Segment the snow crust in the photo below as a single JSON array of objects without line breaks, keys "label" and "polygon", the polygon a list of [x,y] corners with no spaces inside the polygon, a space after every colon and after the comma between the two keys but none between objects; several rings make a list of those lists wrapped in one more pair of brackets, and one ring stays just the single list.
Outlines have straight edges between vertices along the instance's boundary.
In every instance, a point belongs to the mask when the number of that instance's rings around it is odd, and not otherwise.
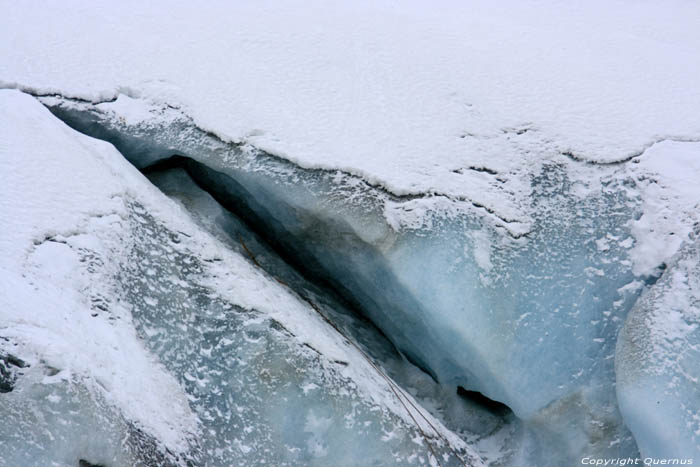
[{"label": "snow crust", "polygon": [[[529,189],[520,174],[525,166],[569,152],[582,159],[607,162],[625,159],[664,137],[700,138],[700,119],[696,111],[700,102],[697,21],[700,5],[677,0],[666,4],[595,1],[574,5],[558,0],[498,3],[479,1],[464,3],[442,0],[436,3],[406,2],[271,2],[195,5],[127,2],[119,5],[73,1],[33,8],[5,8],[0,30],[0,79],[7,85],[98,100],[113,98],[117,93],[158,98],[184,107],[199,125],[233,141],[244,141],[308,167],[343,168],[400,194],[437,192],[466,197],[518,218],[524,215],[521,195]],[[487,167],[499,173],[502,183],[469,167]]]}]

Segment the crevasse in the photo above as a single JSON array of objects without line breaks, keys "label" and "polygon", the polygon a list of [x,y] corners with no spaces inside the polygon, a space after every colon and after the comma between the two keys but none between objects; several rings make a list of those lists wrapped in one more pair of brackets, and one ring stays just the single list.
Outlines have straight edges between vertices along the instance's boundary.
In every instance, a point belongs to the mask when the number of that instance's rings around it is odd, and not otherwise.
[{"label": "crevasse", "polygon": [[[429,212],[422,203],[431,196],[398,197],[343,172],[300,168],[285,160],[244,145],[228,143],[204,131],[179,112],[167,108],[148,122],[130,123],[111,110],[109,103],[94,105],[47,97],[44,102],[58,117],[81,132],[113,143],[136,167],[145,168],[168,159],[183,168],[223,206],[240,217],[301,272],[315,282],[326,284],[379,327],[406,357],[435,378],[441,385],[460,386],[506,404],[524,424],[523,456],[552,464],[586,454],[613,456],[636,455],[636,447],[619,414],[612,384],[614,343],[621,324],[643,286],[633,274],[627,256],[629,222],[639,215],[637,201],[626,180],[610,177],[616,168],[591,166],[577,172],[568,169],[579,162],[563,158],[534,170],[530,178],[532,227],[526,236],[513,236],[495,216],[465,202],[447,213]],[[427,210],[419,223],[398,226],[390,221],[389,210],[407,211]],[[582,192],[577,188],[586,177],[604,180],[599,189]],[[556,446],[558,457],[545,455]]]}]

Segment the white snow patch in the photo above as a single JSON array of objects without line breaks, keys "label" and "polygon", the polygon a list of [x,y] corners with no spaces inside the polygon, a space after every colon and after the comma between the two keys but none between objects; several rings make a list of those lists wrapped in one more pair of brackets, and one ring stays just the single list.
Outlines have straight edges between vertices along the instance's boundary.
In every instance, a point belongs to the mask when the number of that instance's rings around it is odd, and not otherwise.
[{"label": "white snow patch", "polygon": [[638,163],[630,165],[630,171],[637,180],[642,197],[642,216],[630,225],[635,242],[630,252],[635,274],[644,275],[653,273],[655,268],[667,261],[678,251],[700,220],[700,142],[665,141],[653,145],[638,159]]},{"label": "white snow patch", "polygon": [[137,423],[176,453],[187,447],[187,437],[197,432],[197,421],[179,384],[146,350],[136,335],[128,312],[115,303],[111,308],[112,321],[105,316],[94,316],[83,292],[96,288],[82,273],[77,247],[87,246],[105,255],[111,251],[96,232],[117,228],[125,205],[119,201],[127,193],[129,184],[140,175],[108,144],[90,139],[68,128],[33,98],[15,91],[2,90],[0,96],[0,173],[4,174],[0,189],[0,248],[3,252],[0,262],[0,326],[3,335],[21,344],[22,352],[61,370],[62,376],[88,377],[109,401],[121,409],[127,418]]},{"label": "white snow patch", "polygon": [[[202,127],[230,141],[247,142],[305,166],[342,169],[384,186],[396,194],[442,193],[471,200],[512,218],[526,218],[530,168],[567,152],[586,160],[617,161],[639,152],[663,135],[700,139],[699,31],[700,3],[683,1],[631,3],[621,0],[595,0],[574,5],[560,0],[529,2],[479,0],[467,3],[444,0],[429,3],[410,0],[397,6],[391,0],[346,2],[335,1],[244,2],[200,4],[126,1],[118,4],[75,0],[36,7],[11,5],[4,9],[0,38],[0,78],[2,86],[102,100],[123,94],[169,102],[182,108]],[[129,119],[143,119],[147,113],[129,105]],[[128,100],[121,97],[109,105],[124,111]]]}]

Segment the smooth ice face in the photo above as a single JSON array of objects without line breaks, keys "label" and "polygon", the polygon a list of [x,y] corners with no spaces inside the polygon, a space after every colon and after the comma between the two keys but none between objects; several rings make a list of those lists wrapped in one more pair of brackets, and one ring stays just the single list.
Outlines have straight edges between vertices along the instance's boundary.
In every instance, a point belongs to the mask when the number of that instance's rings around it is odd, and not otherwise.
[{"label": "smooth ice face", "polygon": [[[509,406],[527,425],[532,434],[526,442],[530,459],[555,462],[591,453],[626,456],[637,454],[632,438],[621,423],[612,388],[614,341],[622,321],[644,284],[635,279],[627,251],[634,243],[628,225],[639,216],[639,199],[630,176],[616,167],[597,167],[564,157],[534,166],[527,178],[530,187],[527,210],[530,219],[511,219],[465,201],[442,196],[398,197],[340,171],[307,170],[253,148],[228,144],[198,129],[189,119],[175,110],[156,107],[137,120],[119,117],[132,100],[121,96],[117,107],[107,103],[95,106],[51,98],[43,100],[54,113],[77,129],[112,142],[139,168],[174,155],[182,156],[176,162],[232,212],[236,212],[309,275],[327,281],[347,299],[364,311],[411,360],[436,377],[441,383],[478,391]],[[564,453],[555,461],[546,454],[551,448]]]},{"label": "smooth ice face", "polygon": [[[0,264],[3,276],[0,313],[2,382],[13,390],[0,393],[0,411],[10,423],[0,429],[1,444],[14,443],[6,458],[13,465],[31,465],[33,458],[74,466],[80,461],[121,465],[147,464],[270,465],[431,465],[439,455],[442,465],[483,465],[470,447],[425,411],[411,396],[380,374],[362,354],[323,320],[309,301],[200,227],[184,210],[152,186],[110,146],[77,133],[57,120],[34,99],[16,92],[0,91],[0,126],[4,142],[0,159],[8,183],[4,185],[2,222],[12,228],[0,231],[0,243],[13,246]],[[5,368],[18,358],[30,363],[28,369]],[[86,175],[86,179],[74,184],[76,174]],[[321,300],[317,308],[322,311],[329,305]],[[24,197],[31,185],[33,197]]]},{"label": "smooth ice face", "polygon": [[602,363],[607,355],[611,355],[620,320],[637,295],[635,291],[625,293],[618,290],[633,281],[634,277],[624,262],[627,250],[619,244],[630,236],[625,224],[634,216],[634,205],[619,187],[611,187],[589,196],[579,197],[571,192],[573,182],[563,165],[544,166],[532,179],[532,207],[534,223],[525,239],[513,240],[474,216],[434,222],[431,227],[408,230],[387,254],[394,273],[414,297],[430,311],[432,332],[444,346],[443,360],[432,359],[431,368],[446,381],[452,380],[485,393],[491,398],[506,402],[521,418],[528,418],[549,404],[590,386],[593,379],[610,377],[612,368]]},{"label": "smooth ice face", "polygon": [[618,401],[626,424],[633,433],[643,456],[658,458],[684,458],[700,461],[700,392],[698,385],[700,369],[700,241],[696,240],[682,249],[670,264],[659,281],[642,296],[629,315],[618,340],[616,362]]}]

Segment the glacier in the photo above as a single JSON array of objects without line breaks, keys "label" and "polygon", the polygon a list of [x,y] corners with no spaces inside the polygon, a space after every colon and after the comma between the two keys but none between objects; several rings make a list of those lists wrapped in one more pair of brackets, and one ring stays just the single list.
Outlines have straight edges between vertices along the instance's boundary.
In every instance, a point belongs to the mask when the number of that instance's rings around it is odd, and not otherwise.
[{"label": "glacier", "polygon": [[444,465],[547,466],[580,465],[584,460],[697,461],[697,287],[700,157],[698,3],[637,4],[621,1],[468,2],[304,1],[194,5],[126,1],[120,5],[69,1],[32,8],[6,4],[0,22],[0,409],[0,465]]},{"label": "glacier", "polygon": [[[144,103],[122,95],[116,101],[94,104],[53,97],[41,98],[54,114],[80,131],[113,143],[135,166],[145,170],[173,167],[183,170],[222,205],[241,218],[312,281],[326,284],[373,321],[407,358],[441,384],[477,392],[506,405],[522,421],[515,449],[526,462],[555,465],[586,454],[636,456],[636,444],[620,418],[613,387],[615,339],[628,311],[645,285],[633,271],[630,255],[633,225],[644,212],[634,175],[625,168],[588,165],[566,157],[543,164],[533,173],[529,222],[508,219],[468,201],[439,196],[399,197],[344,172],[302,168],[255,148],[228,143],[200,129],[178,110],[155,106],[144,113],[132,111]],[[658,272],[652,271],[647,280],[652,283]],[[557,445],[558,457],[547,450]]]},{"label": "glacier", "polygon": [[[130,166],[111,146],[73,132],[30,96],[13,91],[1,91],[3,140],[3,226],[1,242],[8,254],[3,260],[2,350],[4,379],[6,362],[26,362],[26,368],[12,369],[12,388],[0,400],[4,423],[0,435],[4,445],[1,465],[71,465],[87,462],[97,465],[249,465],[256,462],[278,465],[355,465],[367,463],[425,465],[480,465],[478,454],[423,408],[325,320],[303,298],[256,266],[249,258],[224,246]],[[384,343],[385,359],[404,371],[406,365],[390,344]],[[29,186],[42,187],[31,200],[21,196]],[[75,185],[73,175],[83,173],[86,181]],[[251,251],[259,249],[247,233]]]},{"label": "glacier", "polygon": [[[400,196],[340,170],[305,169],[254,147],[228,142],[198,127],[181,110],[121,95],[116,99],[97,104],[59,96],[38,97],[53,114],[84,134],[110,142],[161,191],[183,209],[194,224],[241,259],[264,270],[271,282],[295,292],[297,303],[316,312],[365,357],[371,355],[394,382],[385,391],[409,389],[421,416],[434,420],[424,426],[396,393],[392,404],[396,419],[382,417],[377,431],[353,428],[373,421],[373,410],[338,400],[358,398],[352,389],[334,392],[347,383],[335,372],[347,366],[347,357],[332,358],[330,369],[321,363],[316,346],[293,347],[287,341],[299,336],[279,319],[259,315],[222,290],[221,277],[231,277],[221,258],[209,259],[173,248],[193,235],[163,227],[140,200],[126,202],[131,248],[110,278],[148,351],[160,357],[166,371],[182,384],[198,427],[187,438],[185,452],[176,452],[122,414],[109,415],[134,442],[136,455],[155,452],[168,462],[212,462],[225,465],[239,458],[278,464],[364,465],[346,449],[351,438],[379,462],[433,462],[437,448],[446,462],[463,463],[462,456],[509,465],[563,465],[587,456],[638,457],[635,427],[618,408],[621,391],[614,363],[616,337],[638,297],[669,266],[645,255],[644,230],[660,213],[646,205],[660,195],[649,191],[679,180],[658,173],[658,157],[611,165],[587,164],[566,155],[533,168],[528,219],[512,219],[471,201],[442,195]],[[681,239],[693,234],[693,215],[656,234]],[[680,153],[678,164],[686,162],[688,142],[659,143],[648,152]],[[411,451],[432,424],[444,423],[443,433],[424,444],[429,454]],[[287,392],[259,384],[271,365],[277,372],[272,381],[286,381]],[[692,204],[693,192],[675,190],[675,200],[684,195],[682,206]],[[280,420],[309,427],[303,437]],[[395,438],[396,425],[403,424],[409,439]],[[103,295],[92,299],[98,310],[107,311]],[[343,432],[333,421],[345,419],[353,413]],[[115,410],[95,397],[97,410]],[[221,360],[241,363],[223,368],[213,363]],[[268,399],[279,395],[284,402],[275,408]],[[237,399],[224,398],[228,390],[237,394]],[[282,452],[263,446],[288,446]],[[114,454],[111,462],[129,463]],[[282,361],[261,356],[286,355]],[[375,439],[382,440],[373,450],[368,448]]]}]

